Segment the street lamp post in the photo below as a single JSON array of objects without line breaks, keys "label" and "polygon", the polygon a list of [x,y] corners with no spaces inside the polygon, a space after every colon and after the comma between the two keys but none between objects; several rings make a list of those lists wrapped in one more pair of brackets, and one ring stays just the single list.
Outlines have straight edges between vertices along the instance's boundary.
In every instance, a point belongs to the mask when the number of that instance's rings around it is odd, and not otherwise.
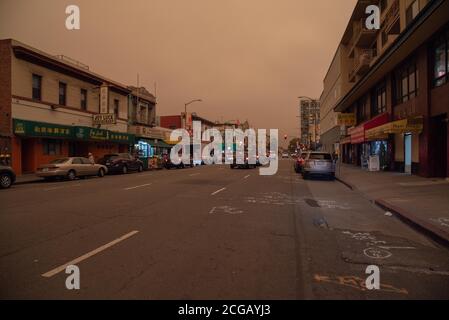
[{"label": "street lamp post", "polygon": [[193,103],[198,102],[202,102],[202,99],[195,99],[190,101],[186,103],[185,102],[185,107],[184,120],[184,122],[185,120],[184,125],[185,130],[187,126],[187,106]]}]

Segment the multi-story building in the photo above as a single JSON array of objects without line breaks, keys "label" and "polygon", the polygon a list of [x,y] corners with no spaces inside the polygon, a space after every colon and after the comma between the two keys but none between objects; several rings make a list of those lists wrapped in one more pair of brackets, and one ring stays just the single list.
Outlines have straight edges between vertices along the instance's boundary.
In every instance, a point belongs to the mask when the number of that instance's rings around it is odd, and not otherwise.
[{"label": "multi-story building", "polygon": [[62,56],[53,56],[12,39],[0,40],[0,118],[1,154],[18,174],[33,172],[41,165],[49,162],[56,158],[67,156],[86,156],[90,151],[96,159],[107,153],[128,151],[134,142],[134,135],[128,133],[128,97],[131,91],[128,87],[92,72],[88,66]]},{"label": "multi-story building", "polygon": [[[449,0],[359,0],[355,8],[339,46],[348,53],[343,57],[347,69],[343,66],[341,70],[341,77],[347,77],[353,84],[335,105],[334,111],[353,114],[357,123],[348,130],[348,136],[341,140],[342,157],[344,162],[365,166],[368,156],[378,155],[382,169],[414,173],[427,177],[449,177],[449,141],[448,137],[449,89]],[[368,30],[364,28],[365,10],[369,4],[379,5],[381,12],[381,21],[380,30]]]},{"label": "multi-story building", "polygon": [[334,108],[343,95],[352,87],[353,83],[349,81],[348,75],[345,71],[349,69],[348,49],[343,45],[339,45],[334,56],[323,82],[323,91],[320,97],[320,128],[321,132],[320,137],[320,141],[322,146],[322,150],[333,153],[339,153],[339,145],[342,133],[344,136],[344,129],[342,132],[338,118],[339,114],[333,110]]},{"label": "multi-story building", "polygon": [[320,144],[320,103],[318,100],[301,98],[300,103],[300,143],[305,146],[309,148],[314,150],[318,148]]},{"label": "multi-story building", "polygon": [[129,102],[129,132],[135,135],[135,141],[134,150],[138,155],[144,164],[144,168],[148,168],[157,167],[157,158],[168,153],[172,145],[166,142],[170,139],[170,130],[157,126],[156,109],[156,97],[143,87],[138,87],[128,86],[131,91]]}]

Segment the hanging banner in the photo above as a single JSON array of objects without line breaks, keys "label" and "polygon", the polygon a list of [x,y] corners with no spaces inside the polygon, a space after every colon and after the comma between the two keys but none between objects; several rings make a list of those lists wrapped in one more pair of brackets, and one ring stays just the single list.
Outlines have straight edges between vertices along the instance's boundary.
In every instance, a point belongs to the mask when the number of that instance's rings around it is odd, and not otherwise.
[{"label": "hanging banner", "polygon": [[100,88],[100,113],[103,114],[107,114],[109,111],[109,89],[107,85],[102,85]]}]

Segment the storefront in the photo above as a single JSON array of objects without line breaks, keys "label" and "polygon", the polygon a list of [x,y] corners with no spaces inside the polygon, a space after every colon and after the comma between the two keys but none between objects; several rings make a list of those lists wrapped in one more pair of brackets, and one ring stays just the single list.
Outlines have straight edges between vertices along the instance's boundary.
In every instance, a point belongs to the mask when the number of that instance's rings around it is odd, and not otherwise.
[{"label": "storefront", "polygon": [[86,157],[89,152],[93,154],[96,161],[107,153],[128,152],[129,148],[134,142],[134,136],[126,133],[120,133],[107,130],[84,127],[69,126],[40,122],[15,119],[13,121],[12,158],[11,165],[17,174],[30,173],[35,172],[38,167],[60,157],[75,156],[81,156]]},{"label": "storefront", "polygon": [[154,139],[143,137],[137,138],[134,146],[135,150],[138,155],[139,159],[143,161],[145,169],[155,169],[162,168],[162,162],[164,155],[169,155],[172,145],[166,143],[158,139]]},{"label": "storefront", "polygon": [[387,123],[381,126],[376,127],[369,130],[366,132],[367,137],[374,136],[391,136],[394,143],[394,166],[397,171],[404,172],[409,174],[418,172],[419,166],[419,136],[423,129],[423,117],[412,117],[409,118]]},{"label": "storefront", "polygon": [[[348,131],[350,138],[350,146],[346,146],[344,150],[347,155],[344,156],[351,163],[366,169],[368,168],[369,161],[370,157],[377,156],[379,157],[380,166],[380,170],[388,170],[391,157],[391,143],[388,135],[381,131],[379,133],[376,129],[388,123],[389,117],[388,113],[383,113],[360,125],[354,128],[350,128]],[[348,144],[348,140],[341,140],[347,144]]]}]

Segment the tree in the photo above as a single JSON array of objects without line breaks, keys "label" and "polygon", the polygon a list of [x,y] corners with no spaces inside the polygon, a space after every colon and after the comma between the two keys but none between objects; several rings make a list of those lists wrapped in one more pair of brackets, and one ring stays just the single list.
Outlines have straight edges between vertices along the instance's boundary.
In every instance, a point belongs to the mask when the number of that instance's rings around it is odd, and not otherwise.
[{"label": "tree", "polygon": [[297,147],[299,144],[300,139],[298,138],[294,138],[290,140],[288,148],[289,152],[292,153],[296,151],[298,147]]}]

